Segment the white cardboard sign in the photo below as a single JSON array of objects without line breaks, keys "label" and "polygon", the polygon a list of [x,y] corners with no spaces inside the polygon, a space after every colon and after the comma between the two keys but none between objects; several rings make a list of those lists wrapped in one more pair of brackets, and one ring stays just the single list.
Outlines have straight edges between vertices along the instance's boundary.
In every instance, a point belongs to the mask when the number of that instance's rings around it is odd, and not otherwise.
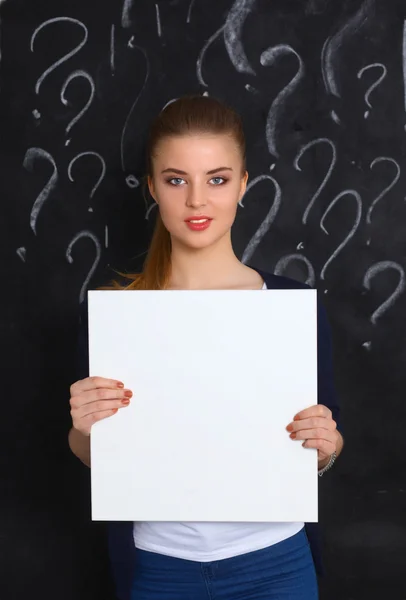
[{"label": "white cardboard sign", "polygon": [[297,412],[317,402],[317,311],[315,290],[233,290],[181,291],[102,291],[89,291],[89,342],[90,374],[121,380],[134,394],[129,407],[120,409],[116,415],[95,423],[91,432],[92,520],[165,521],[308,521],[317,521],[317,450],[303,448],[301,442],[291,440],[285,428]]}]

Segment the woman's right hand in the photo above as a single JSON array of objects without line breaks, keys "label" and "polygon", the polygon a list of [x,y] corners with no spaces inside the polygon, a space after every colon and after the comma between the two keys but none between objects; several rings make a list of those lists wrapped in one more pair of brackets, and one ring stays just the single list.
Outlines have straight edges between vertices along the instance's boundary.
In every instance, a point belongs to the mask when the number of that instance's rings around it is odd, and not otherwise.
[{"label": "woman's right hand", "polygon": [[73,427],[86,437],[90,436],[91,427],[96,422],[111,416],[116,413],[119,409],[129,405],[132,394],[130,390],[124,388],[124,384],[120,381],[94,376],[77,381],[70,386],[70,402]]}]

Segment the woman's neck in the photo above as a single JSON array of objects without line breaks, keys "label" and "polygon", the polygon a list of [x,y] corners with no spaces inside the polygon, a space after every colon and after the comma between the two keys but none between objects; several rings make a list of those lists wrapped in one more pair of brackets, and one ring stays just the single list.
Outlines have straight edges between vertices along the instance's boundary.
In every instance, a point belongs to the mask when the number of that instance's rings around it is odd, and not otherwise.
[{"label": "woman's neck", "polygon": [[242,264],[233,251],[230,238],[221,240],[216,244],[206,248],[198,249],[193,249],[178,245],[175,240],[172,241],[171,270],[171,275],[169,289],[217,289],[260,288],[263,282],[259,274],[252,269]]}]

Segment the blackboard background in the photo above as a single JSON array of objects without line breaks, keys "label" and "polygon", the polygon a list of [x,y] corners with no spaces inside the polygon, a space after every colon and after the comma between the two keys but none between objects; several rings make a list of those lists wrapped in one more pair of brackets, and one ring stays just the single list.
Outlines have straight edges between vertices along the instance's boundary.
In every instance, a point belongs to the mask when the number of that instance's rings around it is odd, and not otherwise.
[{"label": "blackboard background", "polygon": [[[406,599],[404,568],[406,556],[405,331],[406,201],[403,166],[406,116],[404,66],[404,5],[396,0],[239,0],[93,1],[9,0],[0,5],[1,32],[0,95],[1,208],[0,229],[2,380],[0,531],[0,596],[8,600],[40,594],[43,600],[111,600],[114,596],[108,571],[103,525],[90,522],[89,472],[69,451],[66,434],[69,428],[69,386],[73,381],[79,300],[88,288],[95,288],[110,278],[112,268],[139,269],[152,228],[155,209],[142,194],[145,137],[149,121],[168,101],[190,91],[214,95],[232,104],[242,114],[246,132],[251,187],[242,201],[232,236],[238,255],[259,268],[313,283],[322,295],[333,329],[336,381],[341,400],[346,449],[332,473],[321,482],[320,511],[328,576],[321,585],[323,598],[330,600]],[[82,43],[82,47],[43,78],[45,70]],[[92,91],[93,101],[79,120],[71,122],[88,102]],[[92,196],[92,191],[105,164],[105,176]],[[330,174],[316,199],[311,201],[330,169]]]}]

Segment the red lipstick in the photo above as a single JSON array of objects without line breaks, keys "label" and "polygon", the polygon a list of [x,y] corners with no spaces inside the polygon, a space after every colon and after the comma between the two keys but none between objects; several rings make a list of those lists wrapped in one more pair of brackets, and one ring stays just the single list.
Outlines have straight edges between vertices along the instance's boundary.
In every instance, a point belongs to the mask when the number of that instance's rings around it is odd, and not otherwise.
[{"label": "red lipstick", "polygon": [[210,226],[212,219],[204,215],[199,215],[201,216],[191,217],[190,218],[185,220],[185,222],[190,229],[194,231],[202,231],[206,229]]}]

